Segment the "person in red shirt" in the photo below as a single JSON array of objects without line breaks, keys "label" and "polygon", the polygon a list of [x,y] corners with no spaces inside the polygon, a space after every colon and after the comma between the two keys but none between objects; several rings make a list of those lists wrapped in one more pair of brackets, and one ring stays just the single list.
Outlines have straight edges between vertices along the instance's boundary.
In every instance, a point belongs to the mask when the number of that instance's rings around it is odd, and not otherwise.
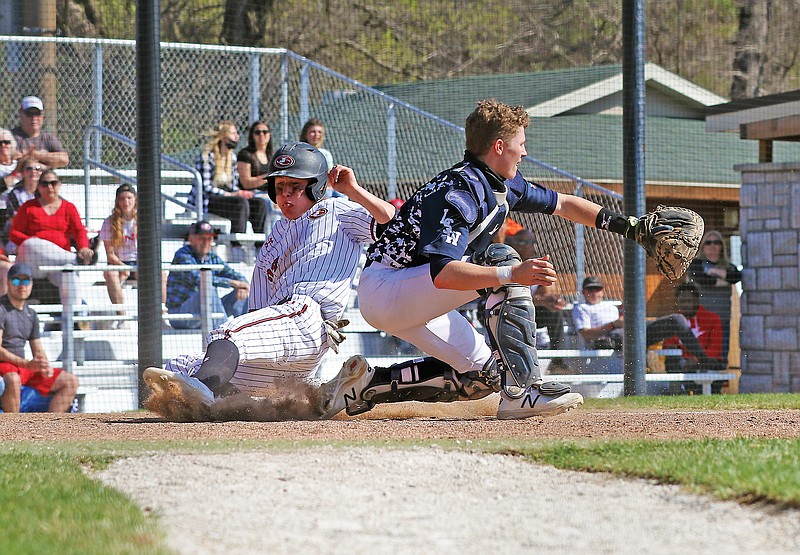
[{"label": "person in red shirt", "polygon": [[[694,282],[678,285],[676,289],[676,302],[679,312],[687,318],[694,334],[708,357],[717,361],[718,365],[716,369],[725,367],[722,352],[722,324],[719,316],[701,306],[700,301],[700,289]],[[682,357],[675,361],[668,361],[668,370],[681,371],[688,371],[704,369],[696,357],[692,355],[678,337],[674,336],[665,340],[663,344],[664,348],[681,348],[683,352]]]},{"label": "person in red shirt", "polygon": [[76,256],[71,249],[73,240],[77,249],[77,262],[81,264],[90,264],[95,254],[90,247],[87,232],[75,205],[60,197],[61,181],[53,170],[45,170],[40,176],[37,186],[38,197],[24,203],[13,218],[8,238],[17,245],[17,262],[24,262],[31,266],[34,278],[47,277],[55,286],[60,286],[61,272],[46,273],[39,270],[39,266],[52,265],[56,266],[76,263]]}]

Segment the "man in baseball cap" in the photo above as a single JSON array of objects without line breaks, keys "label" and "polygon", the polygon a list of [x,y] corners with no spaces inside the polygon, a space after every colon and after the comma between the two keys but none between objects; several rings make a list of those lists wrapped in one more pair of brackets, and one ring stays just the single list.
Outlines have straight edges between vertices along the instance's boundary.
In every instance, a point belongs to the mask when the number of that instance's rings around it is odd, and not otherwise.
[{"label": "man in baseball cap", "polygon": [[[2,333],[2,349],[0,353],[0,371],[6,390],[0,398],[0,405],[5,412],[65,412],[70,408],[78,387],[78,378],[72,374],[51,366],[41,342],[38,315],[26,304],[32,290],[32,268],[26,264],[18,263],[9,269],[7,279],[8,293],[0,298],[0,329]],[[25,344],[30,343],[31,359],[26,359]]]},{"label": "man in baseball cap", "polygon": [[189,226],[189,235],[210,235],[217,236],[220,232],[212,226],[207,220],[200,221],[194,222]]},{"label": "man in baseball cap", "polygon": [[37,160],[52,169],[60,168],[69,165],[69,157],[62,144],[55,134],[42,131],[44,116],[44,103],[38,96],[27,96],[22,99],[19,112],[20,116],[20,125],[11,130],[19,148],[25,158]]},{"label": "man in baseball cap", "polygon": [[[173,265],[187,264],[192,265],[211,264],[224,266],[219,270],[213,270],[213,286],[218,287],[229,287],[234,289],[221,299],[216,293],[212,299],[214,313],[224,313],[230,316],[239,316],[247,311],[250,286],[244,275],[232,268],[211,250],[218,232],[208,221],[204,220],[190,224],[186,245],[176,252],[172,261]],[[166,291],[166,305],[169,313],[185,314],[190,313],[197,318],[192,320],[170,320],[171,327],[178,329],[198,329],[202,326],[199,320],[201,303],[200,270],[190,271],[171,271],[168,276]],[[214,328],[219,326],[224,320],[216,317],[213,321]]]},{"label": "man in baseball cap", "polygon": [[605,287],[599,277],[593,276],[589,276],[584,279],[582,287],[583,290],[596,289],[602,289]]}]

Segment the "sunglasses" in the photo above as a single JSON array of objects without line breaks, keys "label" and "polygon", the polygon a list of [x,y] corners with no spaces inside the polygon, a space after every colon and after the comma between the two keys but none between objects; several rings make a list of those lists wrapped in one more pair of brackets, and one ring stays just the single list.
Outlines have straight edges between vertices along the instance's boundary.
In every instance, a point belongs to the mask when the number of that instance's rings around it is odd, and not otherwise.
[{"label": "sunglasses", "polygon": [[271,131],[269,130],[256,130],[252,133],[255,135],[267,135],[271,133]]},{"label": "sunglasses", "polygon": [[27,171],[40,171],[42,170],[42,166],[38,165],[36,166],[26,166],[24,169]]},{"label": "sunglasses", "polygon": [[37,184],[40,186],[55,187],[59,185],[61,181],[57,180],[53,180],[49,181],[41,181]]},{"label": "sunglasses", "polygon": [[12,144],[10,140],[0,140],[0,145],[10,145]]},{"label": "sunglasses", "polygon": [[17,286],[26,285],[30,285],[32,281],[31,278],[26,278],[13,277],[11,280],[12,285]]},{"label": "sunglasses", "polygon": [[723,244],[722,241],[718,240],[708,240],[704,242],[704,245],[721,245]]},{"label": "sunglasses", "polygon": [[42,115],[42,112],[37,110],[27,110],[23,112],[26,116],[31,117],[37,117]]}]

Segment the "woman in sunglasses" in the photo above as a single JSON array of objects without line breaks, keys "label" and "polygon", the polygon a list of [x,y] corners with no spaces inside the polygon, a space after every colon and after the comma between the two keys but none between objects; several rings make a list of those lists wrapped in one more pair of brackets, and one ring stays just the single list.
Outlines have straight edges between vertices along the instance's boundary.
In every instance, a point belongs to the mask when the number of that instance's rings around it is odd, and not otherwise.
[{"label": "woman in sunglasses", "polygon": [[19,209],[24,203],[35,198],[39,179],[44,168],[36,159],[26,158],[22,164],[22,178],[12,189],[4,193],[0,199],[0,208],[5,204],[5,210],[0,210],[0,245],[7,253],[12,254],[16,252],[16,245],[8,239],[12,220]]},{"label": "woman in sunglasses", "polygon": [[[263,199],[266,205],[266,211],[264,232],[269,233],[273,222],[281,217],[279,209],[269,198],[266,194],[266,178],[270,161],[274,152],[271,130],[269,124],[263,121],[255,121],[248,130],[248,145],[237,153],[237,168],[242,189],[264,191],[257,196]],[[257,244],[257,248],[261,247]]]},{"label": "woman in sunglasses", "polygon": [[243,189],[262,189],[266,192],[266,178],[269,166],[274,150],[270,125],[263,121],[257,121],[250,126],[248,133],[248,145],[237,153],[237,166],[240,182]]},{"label": "woman in sunglasses", "polygon": [[742,272],[729,261],[723,236],[718,230],[707,230],[704,235],[699,253],[690,265],[687,271],[688,279],[697,283],[701,291],[700,303],[704,308],[717,314],[721,318],[723,335],[722,342],[722,360],[727,362],[730,338],[731,302],[732,286],[742,280]]},{"label": "woman in sunglasses", "polygon": [[0,193],[13,186],[17,178],[16,172],[17,168],[18,160],[21,155],[17,150],[17,145],[12,133],[8,129],[0,128]]},{"label": "woman in sunglasses", "polygon": [[73,240],[77,248],[77,261],[81,264],[90,264],[95,254],[90,247],[86,229],[74,204],[60,197],[61,181],[52,169],[42,171],[37,184],[38,197],[24,203],[13,218],[9,235],[10,240],[17,245],[17,262],[24,262],[31,266],[34,278],[47,277],[55,286],[60,286],[61,272],[44,273],[39,270],[39,266],[53,265],[58,266],[76,263],[76,256],[71,250]]}]

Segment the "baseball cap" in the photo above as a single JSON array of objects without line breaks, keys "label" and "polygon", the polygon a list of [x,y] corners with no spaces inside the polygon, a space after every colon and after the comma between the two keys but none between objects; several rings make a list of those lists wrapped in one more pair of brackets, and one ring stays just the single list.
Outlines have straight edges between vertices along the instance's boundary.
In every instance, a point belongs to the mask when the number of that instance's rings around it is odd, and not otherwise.
[{"label": "baseball cap", "polygon": [[402,207],[404,205],[405,201],[399,198],[395,198],[390,201],[389,202],[399,211]]},{"label": "baseball cap", "polygon": [[7,275],[7,278],[10,279],[17,276],[23,276],[32,277],[32,271],[29,265],[19,262],[21,263],[17,263],[10,268]]},{"label": "baseball cap", "polygon": [[196,222],[192,223],[189,227],[189,234],[211,234],[216,235],[219,233],[208,221],[202,220],[204,221]]},{"label": "baseball cap", "polygon": [[43,103],[41,99],[35,96],[27,96],[22,99],[21,110],[24,111],[32,108],[44,111]]},{"label": "baseball cap", "polygon": [[136,191],[135,187],[128,183],[124,183],[118,187],[116,191],[115,196],[119,196],[121,193],[125,192],[129,192],[135,195],[136,195]]},{"label": "baseball cap", "polygon": [[598,277],[594,276],[590,276],[585,278],[583,282],[582,289],[595,288],[603,288],[604,286],[602,282]]}]

